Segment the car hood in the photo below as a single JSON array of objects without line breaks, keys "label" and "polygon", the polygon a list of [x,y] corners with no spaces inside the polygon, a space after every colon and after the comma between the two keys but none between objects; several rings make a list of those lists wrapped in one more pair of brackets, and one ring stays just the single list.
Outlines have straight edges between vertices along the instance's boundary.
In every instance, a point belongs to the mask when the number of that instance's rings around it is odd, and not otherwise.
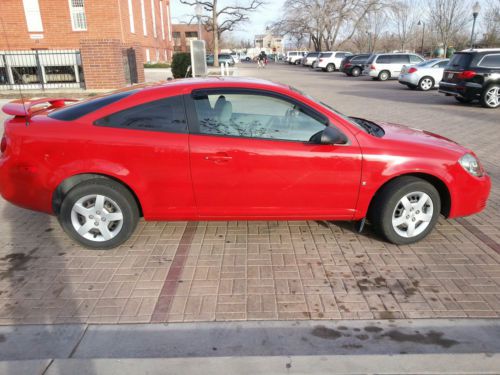
[{"label": "car hood", "polygon": [[440,135],[431,132],[410,127],[398,124],[383,122],[377,122],[378,125],[382,127],[385,133],[382,139],[400,142],[404,142],[410,144],[417,144],[424,147],[444,149],[459,154],[470,152],[471,151],[456,142]]}]

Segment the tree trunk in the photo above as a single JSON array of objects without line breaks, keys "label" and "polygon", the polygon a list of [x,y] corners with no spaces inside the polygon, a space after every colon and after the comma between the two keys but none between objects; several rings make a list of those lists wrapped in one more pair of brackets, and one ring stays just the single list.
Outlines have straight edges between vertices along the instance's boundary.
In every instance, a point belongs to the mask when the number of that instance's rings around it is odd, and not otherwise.
[{"label": "tree trunk", "polygon": [[218,67],[219,65],[218,55],[219,43],[218,29],[217,8],[217,0],[213,0],[212,18],[213,26],[213,40],[214,52],[213,50],[214,56],[214,67]]}]

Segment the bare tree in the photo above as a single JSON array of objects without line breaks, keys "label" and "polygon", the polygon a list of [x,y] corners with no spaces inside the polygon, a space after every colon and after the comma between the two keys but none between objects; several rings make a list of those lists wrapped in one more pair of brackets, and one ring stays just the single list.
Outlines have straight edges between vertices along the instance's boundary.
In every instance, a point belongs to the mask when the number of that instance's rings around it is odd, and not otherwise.
[{"label": "bare tree", "polygon": [[500,45],[500,0],[491,0],[487,2],[486,9],[482,13],[484,14],[483,18],[482,27],[484,32],[483,37],[482,43],[486,46],[492,47]]},{"label": "bare tree", "polygon": [[366,52],[372,52],[376,50],[379,41],[383,33],[387,28],[387,15],[383,8],[379,10],[369,12],[359,26],[352,40],[358,51]]},{"label": "bare tree", "polygon": [[416,27],[420,17],[418,11],[420,8],[418,1],[412,0],[399,0],[390,5],[390,16],[395,28],[395,34],[399,42],[398,48],[403,52],[407,48],[409,43],[414,39]]},{"label": "bare tree", "polygon": [[454,40],[455,36],[460,34],[469,21],[469,14],[467,11],[470,0],[428,0],[429,10],[429,18],[431,23],[431,27],[435,30],[439,42],[443,44],[444,54],[446,56],[450,43]]},{"label": "bare tree", "polygon": [[208,15],[202,16],[202,21],[205,25],[207,30],[213,33],[214,59],[214,66],[219,66],[218,58],[219,40],[224,32],[233,31],[236,25],[249,20],[249,14],[257,9],[266,2],[262,0],[235,1],[234,4],[218,7],[218,0],[206,0],[202,1],[190,0],[179,0],[183,4],[194,6],[200,4]]},{"label": "bare tree", "polygon": [[286,0],[283,6],[284,14],[283,18],[276,22],[273,26],[274,30],[283,34],[296,37],[304,34],[308,35],[315,50],[330,49],[342,46],[353,38],[367,14],[379,8],[382,0]]}]

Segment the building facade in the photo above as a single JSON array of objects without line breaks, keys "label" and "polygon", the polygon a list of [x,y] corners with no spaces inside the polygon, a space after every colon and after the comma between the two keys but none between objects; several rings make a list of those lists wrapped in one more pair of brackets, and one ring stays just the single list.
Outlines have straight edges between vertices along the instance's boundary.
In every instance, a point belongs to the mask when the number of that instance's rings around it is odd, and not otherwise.
[{"label": "building facade", "polygon": [[[128,83],[140,82],[144,80],[143,63],[148,62],[170,61],[173,51],[170,0],[0,0],[0,55],[0,85],[3,68],[3,80],[11,83],[17,72],[11,68],[21,64],[21,60],[31,61],[26,56],[30,50],[40,64],[35,67],[40,80],[56,76],[46,70],[51,51],[75,52],[76,65],[81,64],[81,74],[74,72],[87,88],[111,88],[120,87]],[[19,70],[29,71],[28,67],[21,66]]]},{"label": "building facade", "polygon": [[284,44],[283,37],[272,35],[269,31],[265,34],[255,35],[254,42],[255,48],[265,50],[269,53],[273,53],[284,54]]},{"label": "building facade", "polygon": [[[174,52],[190,52],[190,40],[198,40],[199,29],[198,24],[173,24],[172,26],[173,48]],[[205,27],[202,24],[201,29],[201,39],[205,41],[207,51],[213,51],[213,34],[207,31]]]}]

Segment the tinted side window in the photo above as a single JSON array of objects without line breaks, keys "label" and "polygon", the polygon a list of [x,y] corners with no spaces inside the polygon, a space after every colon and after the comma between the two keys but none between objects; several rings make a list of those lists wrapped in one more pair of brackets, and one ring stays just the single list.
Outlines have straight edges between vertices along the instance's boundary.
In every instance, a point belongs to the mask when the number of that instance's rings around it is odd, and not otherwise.
[{"label": "tinted side window", "polygon": [[437,67],[442,68],[446,67],[449,63],[449,61],[443,61],[441,62],[440,62],[436,65],[434,66]]},{"label": "tinted side window", "polygon": [[199,129],[201,134],[230,136],[265,139],[284,140],[308,142],[312,136],[325,128],[326,120],[314,117],[299,107],[287,101],[272,96],[253,94],[226,93],[228,94],[217,94],[199,95],[194,98],[199,124]]},{"label": "tinted side window", "polygon": [[72,121],[106,106],[110,104],[114,103],[120,100],[137,92],[137,90],[128,90],[92,99],[71,105],[55,111],[50,113],[48,116],[59,120],[68,121]]},{"label": "tinted side window", "polygon": [[392,62],[391,57],[390,55],[382,55],[377,58],[376,63],[381,64],[390,64]]},{"label": "tinted side window", "polygon": [[340,52],[342,53],[336,53],[335,57],[337,58],[341,58],[346,56],[346,53]]},{"label": "tinted side window", "polygon": [[391,58],[391,63],[398,64],[402,64],[409,63],[409,56],[407,55],[392,55]]},{"label": "tinted side window", "polygon": [[500,68],[500,54],[490,54],[492,55],[488,55],[484,56],[479,65],[479,66],[484,67],[496,68]]},{"label": "tinted side window", "polygon": [[102,126],[141,130],[150,130],[172,132],[183,133],[187,133],[187,124],[182,96],[177,96],[146,103],[118,112],[111,114],[96,121],[94,125]]},{"label": "tinted side window", "polygon": [[319,56],[322,57],[327,58],[332,56],[332,53],[323,53]]}]

